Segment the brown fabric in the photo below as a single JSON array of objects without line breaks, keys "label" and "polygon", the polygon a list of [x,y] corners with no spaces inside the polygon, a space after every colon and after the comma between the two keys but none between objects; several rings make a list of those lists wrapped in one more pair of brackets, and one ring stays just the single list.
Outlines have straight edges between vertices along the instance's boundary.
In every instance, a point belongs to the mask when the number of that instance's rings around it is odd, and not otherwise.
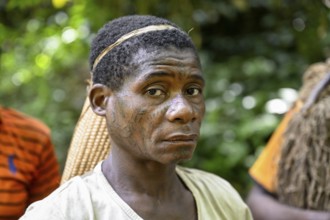
[{"label": "brown fabric", "polygon": [[97,163],[102,160],[109,154],[110,148],[110,139],[107,131],[105,118],[99,116],[94,113],[90,107],[89,99],[86,98],[80,117],[76,126],[74,132],[68,153],[66,162],[62,177],[61,183],[63,183],[72,177],[77,175],[81,175],[88,171],[92,170]]},{"label": "brown fabric", "polygon": [[289,122],[295,114],[301,110],[303,103],[298,100],[292,107],[285,115],[276,129],[273,133],[270,139],[265,147],[262,151],[253,165],[249,170],[249,174],[253,179],[255,181],[270,193],[275,194],[277,193],[277,181],[278,165],[283,137],[284,132],[285,132]]},{"label": "brown fabric", "polygon": [[[297,207],[307,209],[330,211],[330,117],[330,85],[328,84],[319,94],[307,111],[300,111],[290,121],[283,137],[283,142],[278,171],[278,187],[277,191],[279,200],[284,203]],[[329,63],[319,63],[310,67],[304,75],[304,82],[299,94],[301,99],[305,101],[309,101],[309,96],[320,81],[328,76],[330,69]]]}]

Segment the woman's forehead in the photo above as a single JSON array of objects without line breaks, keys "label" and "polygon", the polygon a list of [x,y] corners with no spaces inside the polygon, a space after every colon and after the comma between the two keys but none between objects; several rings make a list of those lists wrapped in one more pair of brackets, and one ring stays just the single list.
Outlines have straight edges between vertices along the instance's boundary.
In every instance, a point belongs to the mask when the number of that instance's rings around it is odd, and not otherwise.
[{"label": "woman's forehead", "polygon": [[194,51],[190,50],[162,50],[160,51],[156,51],[153,53],[145,53],[145,51],[141,51],[140,53],[135,56],[136,67],[132,75],[136,80],[141,81],[147,81],[155,79],[166,78],[170,79],[170,78],[179,80],[180,79],[185,79],[191,81],[199,81],[204,85],[204,80],[202,74],[202,72],[199,60]]},{"label": "woman's forehead", "polygon": [[195,51],[192,49],[188,48],[184,49],[180,49],[173,47],[166,47],[168,48],[152,49],[154,50],[146,49],[139,49],[135,55],[133,55],[132,61],[136,66],[151,65],[172,65],[185,66],[192,65],[196,68],[201,68],[199,58]]}]

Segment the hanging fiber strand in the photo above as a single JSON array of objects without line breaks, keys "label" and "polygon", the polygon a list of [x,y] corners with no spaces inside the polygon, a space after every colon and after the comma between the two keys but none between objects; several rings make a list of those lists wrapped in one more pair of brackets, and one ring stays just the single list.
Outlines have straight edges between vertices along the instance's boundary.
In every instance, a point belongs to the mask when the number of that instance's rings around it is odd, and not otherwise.
[{"label": "hanging fiber strand", "polygon": [[304,74],[303,84],[299,92],[299,98],[304,104],[302,110],[294,115],[288,125],[283,137],[282,149],[279,163],[278,178],[278,197],[279,201],[292,206],[305,209],[330,211],[330,82],[330,62],[325,63],[318,63],[310,66]]}]

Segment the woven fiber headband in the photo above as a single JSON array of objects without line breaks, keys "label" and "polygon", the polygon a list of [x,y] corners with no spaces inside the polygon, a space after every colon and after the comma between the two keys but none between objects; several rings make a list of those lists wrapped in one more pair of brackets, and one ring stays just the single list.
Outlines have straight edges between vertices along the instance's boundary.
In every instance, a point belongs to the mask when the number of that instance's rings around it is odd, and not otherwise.
[{"label": "woven fiber headband", "polygon": [[147,32],[156,31],[167,30],[174,29],[176,28],[170,25],[162,24],[164,25],[152,25],[148,26],[138,29],[132,31],[122,36],[115,42],[107,47],[99,54],[95,60],[93,65],[92,72],[93,72],[96,67],[103,57],[111,50],[115,47],[119,45],[126,40],[132,37],[140,35]]}]

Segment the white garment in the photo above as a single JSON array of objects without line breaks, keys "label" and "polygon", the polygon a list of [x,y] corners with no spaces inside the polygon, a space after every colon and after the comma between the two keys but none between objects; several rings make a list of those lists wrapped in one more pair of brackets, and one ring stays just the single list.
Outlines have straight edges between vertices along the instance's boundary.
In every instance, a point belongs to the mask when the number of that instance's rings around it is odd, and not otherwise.
[{"label": "white garment", "polygon": [[[46,198],[30,205],[26,212],[20,219],[25,220],[29,219],[34,220],[44,219],[49,220],[105,220],[113,219],[118,220],[126,220],[130,219],[141,220],[142,218],[122,200],[107,181],[101,170],[101,161],[93,171],[85,175],[75,177],[62,185]],[[197,207],[198,219],[203,220],[227,219],[231,220],[244,219],[252,219],[250,212],[246,205],[238,194],[228,182],[217,176],[200,170],[185,168],[178,166],[176,172],[192,193],[195,199]]]}]

